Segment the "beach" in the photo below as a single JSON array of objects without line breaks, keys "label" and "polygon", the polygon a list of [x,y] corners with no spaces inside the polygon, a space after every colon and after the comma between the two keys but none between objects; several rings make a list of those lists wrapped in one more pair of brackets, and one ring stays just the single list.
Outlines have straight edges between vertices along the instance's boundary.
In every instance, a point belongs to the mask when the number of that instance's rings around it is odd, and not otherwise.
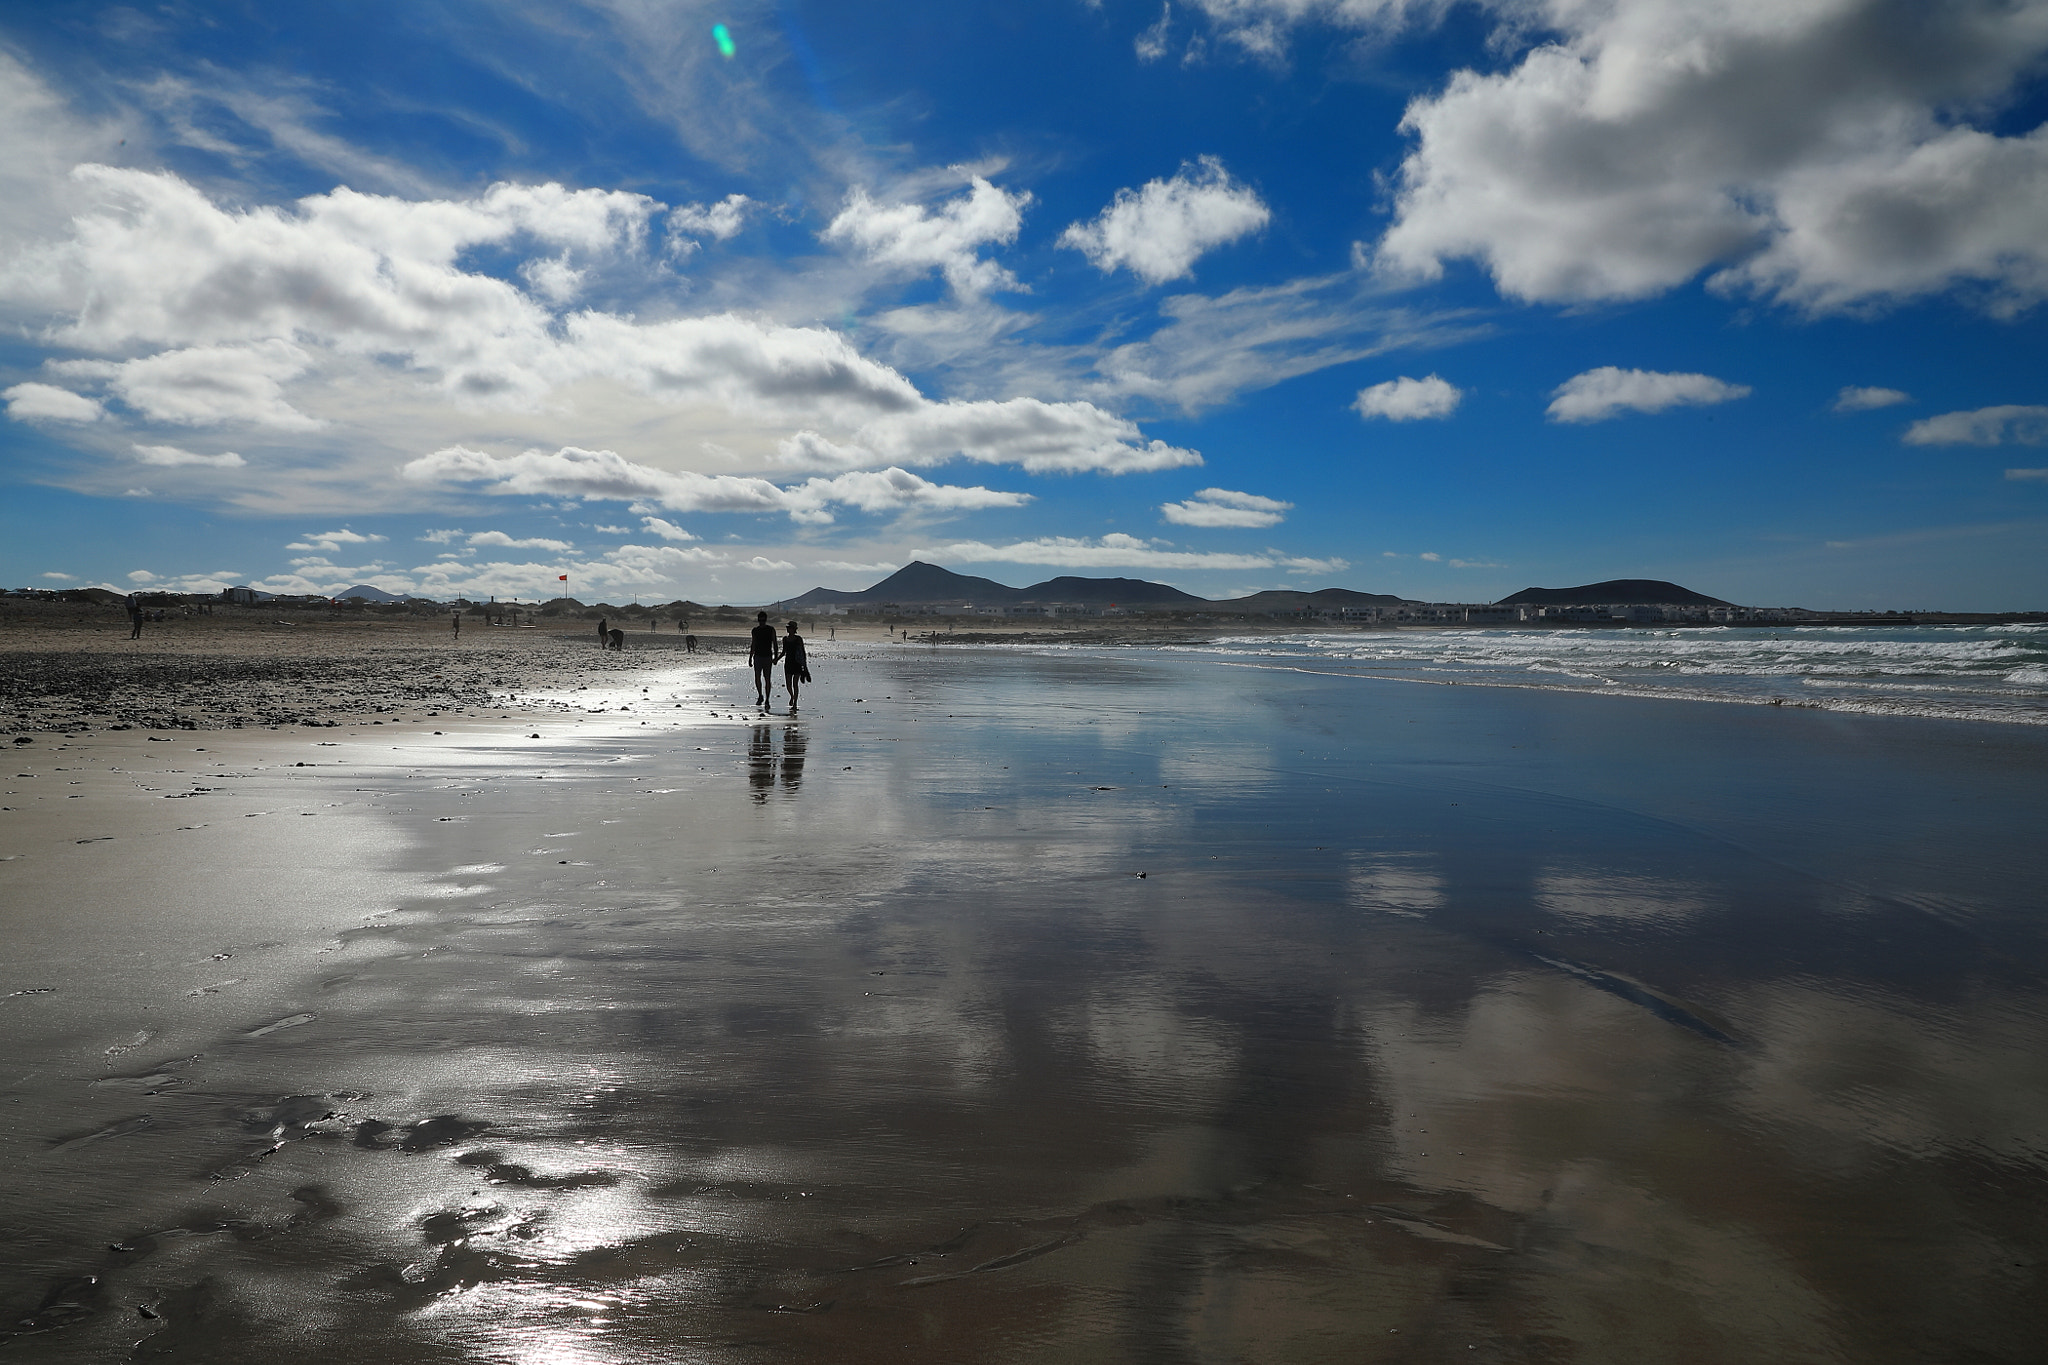
[{"label": "beach", "polygon": [[2033,725],[1366,676],[1251,651],[937,646],[816,630],[802,712],[759,715],[739,656],[639,647],[604,655],[571,630],[446,629],[400,637],[269,629],[145,641],[15,637],[0,662],[49,689],[16,707],[0,831],[0,1143],[0,1354],[23,1360],[732,1361],[2026,1361],[2048,1330],[2048,1076],[2041,850],[2048,729]]}]

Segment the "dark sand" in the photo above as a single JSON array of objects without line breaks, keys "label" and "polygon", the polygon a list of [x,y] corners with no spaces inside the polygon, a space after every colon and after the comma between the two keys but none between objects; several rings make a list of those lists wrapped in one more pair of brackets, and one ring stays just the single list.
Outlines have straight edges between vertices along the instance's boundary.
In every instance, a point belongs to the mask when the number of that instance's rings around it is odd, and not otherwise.
[{"label": "dark sand", "polygon": [[2048,1334],[2048,1092],[2041,903],[2048,738],[2012,727],[1332,679],[1133,654],[1112,660],[817,646],[804,716],[755,722],[741,668],[601,695],[543,721],[148,737],[136,732],[25,746],[1,822],[0,1157],[0,1356],[25,1360],[664,1361],[2035,1361]]}]

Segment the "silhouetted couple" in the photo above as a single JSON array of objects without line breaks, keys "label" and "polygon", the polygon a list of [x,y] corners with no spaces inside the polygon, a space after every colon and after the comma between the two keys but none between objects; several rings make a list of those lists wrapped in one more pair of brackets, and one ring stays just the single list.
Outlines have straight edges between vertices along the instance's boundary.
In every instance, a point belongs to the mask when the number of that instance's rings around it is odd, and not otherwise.
[{"label": "silhouetted couple", "polygon": [[785,685],[789,694],[791,712],[797,709],[800,685],[811,680],[807,666],[806,643],[798,632],[798,622],[789,621],[786,636],[778,638],[765,610],[757,613],[757,624],[751,632],[750,656],[759,707],[767,709],[772,694],[773,666],[778,661],[783,662]]}]

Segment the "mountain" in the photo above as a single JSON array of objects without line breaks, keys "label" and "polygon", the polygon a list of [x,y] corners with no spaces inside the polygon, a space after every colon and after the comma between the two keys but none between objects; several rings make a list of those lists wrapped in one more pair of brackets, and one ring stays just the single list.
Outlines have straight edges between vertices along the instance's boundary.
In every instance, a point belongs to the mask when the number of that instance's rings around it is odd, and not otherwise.
[{"label": "mountain", "polygon": [[1267,590],[1242,598],[1217,601],[1213,604],[1217,610],[1228,612],[1265,613],[1299,611],[1312,607],[1328,608],[1354,606],[1392,607],[1401,605],[1406,599],[1384,594],[1374,594],[1339,588],[1327,588],[1314,591],[1284,590]]},{"label": "mountain", "polygon": [[1126,605],[1208,606],[1207,600],[1166,585],[1125,578],[1096,579],[1073,576],[1061,576],[1018,590],[1020,600],[1035,602],[1097,602]]},{"label": "mountain", "polygon": [[345,600],[351,598],[361,598],[367,602],[376,603],[396,602],[405,600],[403,595],[395,594],[367,585],[358,585],[332,595],[338,600]]},{"label": "mountain", "polygon": [[1708,606],[1727,606],[1732,604],[1700,594],[1670,582],[1658,580],[1620,579],[1567,588],[1550,589],[1531,587],[1502,599],[1498,605],[1591,605],[1614,604],[1644,605],[1665,604]]},{"label": "mountain", "polygon": [[866,606],[885,604],[972,603],[985,606],[1038,602],[1097,603],[1146,606],[1207,606],[1206,600],[1166,585],[1126,578],[1057,577],[1020,589],[984,578],[964,575],[925,562],[914,561],[868,589],[854,592],[818,588],[785,602],[790,607],[833,605]]},{"label": "mountain", "polygon": [[784,600],[787,607],[830,605],[878,605],[885,603],[973,602],[987,604],[1007,604],[1023,600],[1021,591],[984,578],[962,575],[922,561],[914,561],[864,591],[844,591],[816,588],[798,597]]}]

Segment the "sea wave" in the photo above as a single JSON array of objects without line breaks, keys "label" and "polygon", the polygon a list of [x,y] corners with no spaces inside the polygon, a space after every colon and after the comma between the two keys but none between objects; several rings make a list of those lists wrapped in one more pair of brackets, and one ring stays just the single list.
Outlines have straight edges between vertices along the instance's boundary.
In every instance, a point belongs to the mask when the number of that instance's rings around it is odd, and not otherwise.
[{"label": "sea wave", "polygon": [[1854,712],[2048,724],[2048,626],[1973,626],[1625,628],[1582,630],[1515,628],[1327,632],[1222,636],[1203,643],[1165,647],[1172,652],[1242,662],[1264,661],[1374,677],[1762,704],[1796,705]]}]

